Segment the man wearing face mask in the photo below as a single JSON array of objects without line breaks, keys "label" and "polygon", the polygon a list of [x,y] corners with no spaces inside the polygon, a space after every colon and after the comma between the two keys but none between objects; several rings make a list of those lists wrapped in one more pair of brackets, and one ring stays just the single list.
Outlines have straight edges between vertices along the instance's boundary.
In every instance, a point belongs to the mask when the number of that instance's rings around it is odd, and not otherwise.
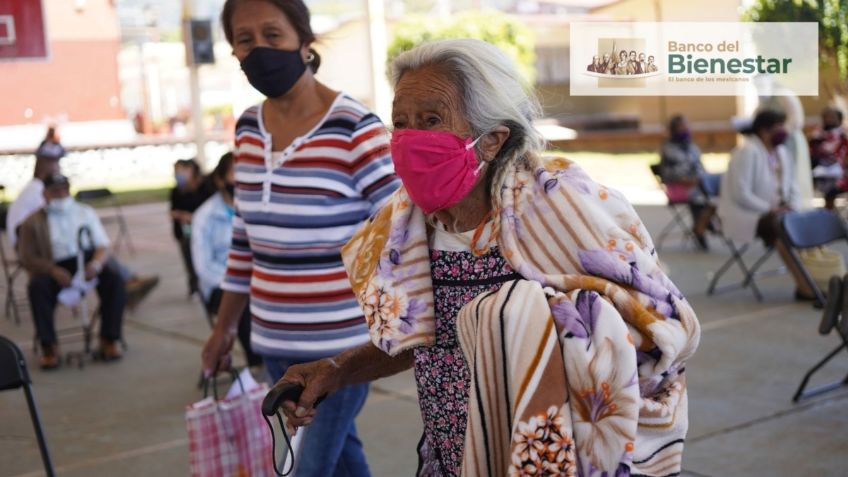
[{"label": "man wearing face mask", "polygon": [[822,127],[812,135],[809,142],[811,158],[814,166],[814,176],[816,171],[830,169],[840,174],[836,180],[832,180],[822,189],[825,193],[826,207],[830,209],[835,208],[835,201],[837,196],[848,191],[848,179],[845,175],[848,156],[848,136],[842,126],[844,117],[842,111],[834,107],[827,107],[821,112]]},{"label": "man wearing face mask", "polygon": [[29,274],[28,295],[38,338],[42,348],[41,367],[47,370],[59,366],[59,355],[54,323],[54,311],[60,290],[71,286],[72,279],[77,272],[78,231],[85,226],[92,233],[90,248],[83,251],[85,258],[85,267],[82,273],[85,280],[97,279],[97,291],[100,301],[101,321],[99,354],[106,361],[119,359],[123,355],[117,344],[121,337],[122,320],[127,298],[124,281],[120,274],[105,265],[110,256],[109,247],[110,243],[102,224],[92,208],[77,202],[70,196],[68,178],[58,173],[44,179],[46,207],[28,218],[20,227],[19,251],[22,264]]},{"label": "man wearing face mask", "polygon": [[[194,212],[192,225],[191,244],[192,259],[198,279],[199,290],[210,315],[217,315],[223,293],[220,286],[226,271],[227,260],[232,238],[232,225],[234,214],[234,183],[233,154],[228,152],[221,157],[217,166],[210,175],[211,181],[215,186],[217,191]],[[245,307],[238,324],[238,338],[245,352],[248,366],[257,366],[262,364],[261,357],[252,352],[250,345],[250,317],[249,307]]]},{"label": "man wearing face mask", "polygon": [[[9,208],[6,218],[6,232],[12,248],[16,247],[18,239],[18,229],[25,220],[45,206],[44,189],[44,182],[48,177],[61,172],[60,163],[65,154],[65,150],[58,141],[58,135],[55,129],[51,127],[45,138],[35,152],[36,157],[32,179],[26,184]],[[125,281],[128,300],[127,306],[133,308],[141,302],[157,285],[159,280],[158,276],[141,276],[135,273],[114,257],[111,257],[106,266],[121,274]]]},{"label": "man wearing face mask", "polygon": [[718,212],[725,236],[741,245],[753,242],[757,237],[767,245],[776,249],[792,274],[796,284],[796,300],[814,300],[814,294],[805,281],[802,272],[790,257],[788,249],[780,237],[780,218],[786,212],[800,209],[801,201],[794,175],[794,165],[784,145],[788,134],[785,128],[786,114],[773,110],[761,110],[755,117],[751,126],[743,132],[745,136],[744,142],[733,150],[727,171],[722,178]]}]

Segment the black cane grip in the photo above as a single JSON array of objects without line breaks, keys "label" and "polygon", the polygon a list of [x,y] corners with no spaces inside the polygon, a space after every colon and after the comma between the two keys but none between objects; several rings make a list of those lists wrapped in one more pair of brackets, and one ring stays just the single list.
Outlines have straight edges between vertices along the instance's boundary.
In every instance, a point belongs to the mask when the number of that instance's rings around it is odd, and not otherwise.
[{"label": "black cane grip", "polygon": [[[262,411],[265,416],[273,416],[285,401],[291,401],[297,403],[304,389],[302,385],[294,383],[282,382],[274,386],[266,395],[262,404]],[[327,395],[323,395],[317,399],[313,406],[316,407]]]}]

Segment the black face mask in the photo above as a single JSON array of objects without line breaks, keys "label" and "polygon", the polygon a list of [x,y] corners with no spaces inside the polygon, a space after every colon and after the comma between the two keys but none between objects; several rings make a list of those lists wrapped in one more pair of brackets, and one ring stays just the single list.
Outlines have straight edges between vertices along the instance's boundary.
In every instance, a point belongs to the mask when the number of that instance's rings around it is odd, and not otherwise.
[{"label": "black face mask", "polygon": [[226,183],[228,184],[225,184],[225,190],[232,198],[234,195],[235,189],[235,185],[230,183]]},{"label": "black face mask", "polygon": [[300,50],[289,51],[266,47],[255,47],[241,63],[241,67],[251,85],[265,96],[271,98],[280,97],[290,90],[306,70],[306,65],[301,56]]}]

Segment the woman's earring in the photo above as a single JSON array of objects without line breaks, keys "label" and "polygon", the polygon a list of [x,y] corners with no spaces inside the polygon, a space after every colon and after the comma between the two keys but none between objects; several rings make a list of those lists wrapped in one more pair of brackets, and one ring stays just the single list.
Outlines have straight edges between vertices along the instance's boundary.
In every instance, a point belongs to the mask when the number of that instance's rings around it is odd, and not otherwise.
[{"label": "woman's earring", "polygon": [[310,64],[315,60],[315,56],[314,53],[310,52],[306,58],[305,61],[306,64]]}]

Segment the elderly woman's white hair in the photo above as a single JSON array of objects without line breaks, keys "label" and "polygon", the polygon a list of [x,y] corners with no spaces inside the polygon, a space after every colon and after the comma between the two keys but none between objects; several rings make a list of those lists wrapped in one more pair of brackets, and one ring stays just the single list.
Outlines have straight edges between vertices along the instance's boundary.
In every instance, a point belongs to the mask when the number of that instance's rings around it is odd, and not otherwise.
[{"label": "elderly woman's white hair", "polygon": [[510,129],[510,134],[488,171],[487,176],[491,190],[491,197],[496,207],[500,205],[500,191],[507,176],[517,166],[524,165],[532,170],[538,165],[540,153],[545,145],[541,135],[533,126],[533,121],[539,117],[541,109],[535,95],[522,78],[511,60],[498,48],[486,42],[472,39],[457,39],[429,42],[401,54],[392,62],[390,74],[392,84],[395,88],[405,72],[431,66],[439,68],[451,76],[462,96],[464,115],[468,121],[475,137],[491,131],[500,125]]}]

